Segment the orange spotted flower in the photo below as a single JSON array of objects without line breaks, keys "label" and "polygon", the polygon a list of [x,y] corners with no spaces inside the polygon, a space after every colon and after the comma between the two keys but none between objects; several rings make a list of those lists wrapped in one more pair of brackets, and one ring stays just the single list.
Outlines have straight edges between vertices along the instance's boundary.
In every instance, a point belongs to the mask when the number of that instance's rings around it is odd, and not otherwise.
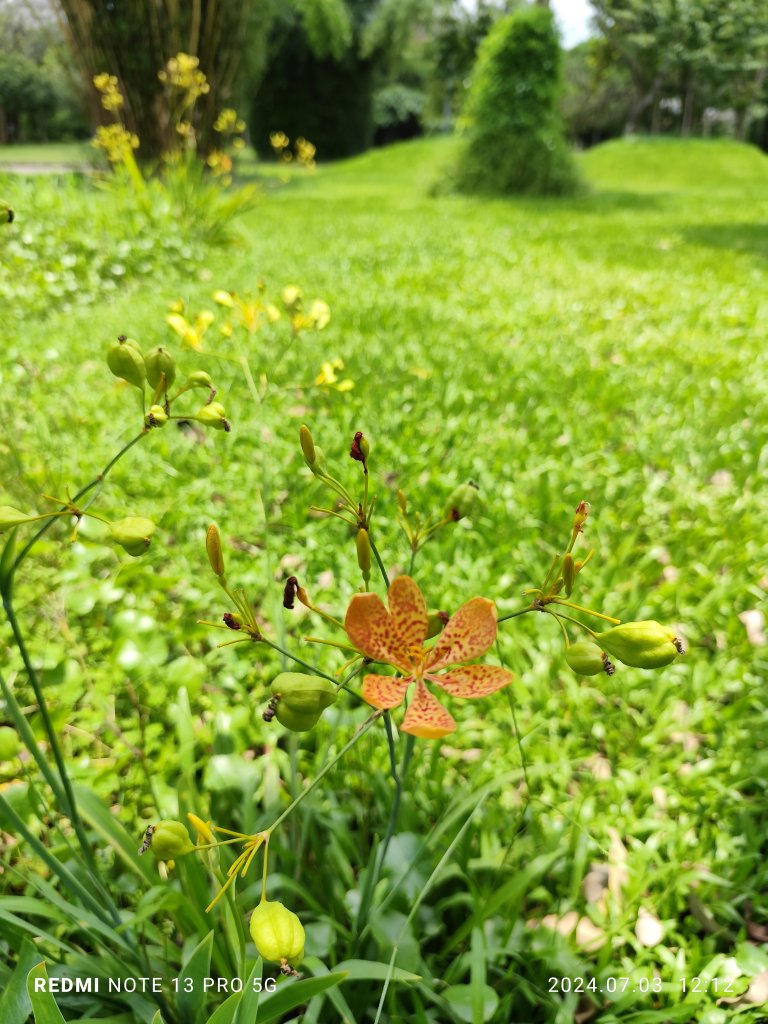
[{"label": "orange spotted flower", "polygon": [[467,665],[436,674],[447,666],[469,661],[483,655],[495,641],[497,629],[497,614],[494,602],[480,597],[473,598],[456,611],[435,644],[427,650],[424,646],[428,631],[428,614],[424,598],[416,582],[406,575],[393,580],[388,592],[389,612],[378,596],[370,592],[353,596],[346,614],[345,627],[351,642],[367,657],[394,666],[403,677],[365,675],[362,693],[368,703],[380,709],[394,708],[402,703],[410,686],[415,683],[415,690],[401,725],[402,730],[422,738],[437,738],[454,731],[457,726],[452,716],[428,689],[428,683],[454,697],[477,698],[490,694],[509,684],[514,675],[502,667],[486,665]]}]

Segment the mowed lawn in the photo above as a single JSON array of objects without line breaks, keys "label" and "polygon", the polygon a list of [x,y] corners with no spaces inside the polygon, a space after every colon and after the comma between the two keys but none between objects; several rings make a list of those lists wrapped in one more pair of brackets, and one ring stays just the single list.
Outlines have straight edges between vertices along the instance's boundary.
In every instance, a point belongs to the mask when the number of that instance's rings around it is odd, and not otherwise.
[{"label": "mowed lawn", "polygon": [[[183,297],[190,313],[213,307],[212,290],[257,291],[276,301],[287,283],[328,302],[333,317],[324,332],[291,339],[278,325],[238,349],[211,329],[200,356],[179,355],[219,379],[234,431],[199,443],[168,429],[123,463],[101,499],[105,514],[147,514],[160,524],[151,564],[123,568],[97,545],[47,547],[43,564],[60,566],[65,583],[34,630],[38,656],[69,664],[70,631],[93,648],[89,685],[106,695],[125,671],[98,625],[113,621],[105,581],[155,624],[152,637],[134,638],[162,721],[162,668],[172,657],[190,657],[209,683],[205,708],[262,707],[253,687],[269,673],[232,649],[212,653],[214,640],[195,621],[224,611],[205,562],[202,536],[210,520],[237,543],[230,574],[249,585],[280,640],[330,668],[341,662],[297,639],[324,627],[280,615],[280,581],[292,572],[337,615],[360,583],[353,543],[342,527],[306,512],[325,499],[302,465],[297,437],[304,421],[344,480],[358,480],[347,450],[356,429],[371,438],[373,483],[379,495],[376,539],[390,574],[407,570],[408,549],[394,522],[397,488],[423,513],[439,512],[454,485],[471,478],[481,487],[476,516],[440,534],[416,559],[414,572],[432,607],[452,609],[477,593],[496,599],[502,613],[522,606],[521,590],[541,580],[582,498],[593,505],[582,550],[596,549],[573,599],[626,620],[658,618],[686,637],[688,655],[660,673],[621,669],[613,676],[580,681],[565,667],[558,626],[541,615],[513,619],[500,629],[500,653],[517,676],[512,692],[518,736],[505,697],[451,705],[461,727],[448,750],[415,754],[403,811],[403,826],[418,835],[451,806],[452,794],[488,788],[471,899],[478,922],[489,921],[486,980],[501,1000],[493,1020],[511,1021],[514,1004],[538,1021],[574,1011],[578,997],[550,991],[549,974],[633,976],[635,992],[600,996],[613,1005],[600,1020],[725,1022],[733,1011],[716,1003],[768,968],[768,956],[754,939],[768,923],[766,648],[759,617],[768,587],[766,474],[768,453],[768,157],[732,142],[639,140],[610,143],[578,157],[588,187],[580,198],[559,201],[483,200],[446,194],[438,187],[456,142],[426,139],[281,178],[257,164],[243,175],[263,184],[263,199],[238,225],[239,244],[184,272],[127,280],[101,301],[10,325],[0,367],[4,386],[3,499],[22,508],[42,507],[40,492],[59,495],[95,473],[137,426],[136,398],[105,372],[103,355],[119,333],[180,348],[163,321],[170,301]],[[530,924],[570,912],[590,919],[599,936],[556,938]],[[384,736],[372,734],[357,748],[350,767],[387,774]],[[273,381],[262,405],[253,403],[236,359]],[[497,870],[520,878],[512,908],[492,906]],[[315,384],[324,361],[355,386],[344,392]],[[17,225],[35,215],[14,199],[15,180],[5,176],[0,195],[17,207]],[[24,598],[38,601],[49,587],[41,568],[25,583]],[[683,982],[704,973],[736,983],[691,987]],[[654,996],[639,980],[659,976],[665,988]],[[249,747],[248,725],[240,725],[233,749]],[[660,922],[659,934],[637,925],[645,914]],[[431,964],[452,963],[448,940]],[[759,1011],[740,1004],[744,1020],[760,1020]],[[174,768],[163,760],[169,801]]]}]

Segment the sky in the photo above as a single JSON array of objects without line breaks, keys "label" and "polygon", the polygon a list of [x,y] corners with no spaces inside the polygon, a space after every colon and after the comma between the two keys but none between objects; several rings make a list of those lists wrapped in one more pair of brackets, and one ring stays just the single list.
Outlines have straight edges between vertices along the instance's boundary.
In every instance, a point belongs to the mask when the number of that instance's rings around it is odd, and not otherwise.
[{"label": "sky", "polygon": [[563,46],[567,49],[588,38],[590,34],[588,24],[592,12],[588,0],[551,0],[550,5],[555,13],[563,35]]}]

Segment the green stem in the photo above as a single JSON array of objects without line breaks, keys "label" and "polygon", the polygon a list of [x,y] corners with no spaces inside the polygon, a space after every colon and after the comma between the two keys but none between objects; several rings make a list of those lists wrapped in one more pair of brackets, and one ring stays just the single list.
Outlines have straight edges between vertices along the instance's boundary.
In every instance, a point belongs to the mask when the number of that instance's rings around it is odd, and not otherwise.
[{"label": "green stem", "polygon": [[326,673],[318,668],[309,664],[291,653],[279,645],[263,637],[260,642],[261,642],[274,649],[286,657],[287,657],[316,675],[321,676],[338,686],[336,679]]},{"label": "green stem", "polygon": [[500,616],[496,622],[500,623],[513,618],[518,617],[532,611],[537,610],[532,604],[522,609]]},{"label": "green stem", "polygon": [[373,539],[369,537],[371,547],[379,569],[387,589],[389,589],[390,583],[389,578],[377,547]]},{"label": "green stem", "polygon": [[[515,732],[515,736],[521,761],[521,766],[529,801],[531,797],[531,789],[527,772],[527,764],[522,745],[522,740],[516,717],[515,703],[510,690],[510,686],[506,686],[505,690],[513,722],[513,727]],[[496,652],[501,665],[506,668],[507,666],[501,648],[499,639],[497,635],[496,642]]]},{"label": "green stem", "polygon": [[604,620],[612,623],[619,626],[622,620],[604,614],[574,603],[560,598],[554,598],[552,603],[564,606]]},{"label": "green stem", "polygon": [[309,785],[291,803],[268,828],[262,831],[271,834],[316,787],[320,782],[383,714],[382,710],[377,710],[369,717],[333,759],[326,764]]},{"label": "green stem", "polygon": [[[101,484],[114,466],[124,455],[148,433],[146,427],[129,442],[114,456],[97,477],[75,494],[71,502],[75,504],[90,491]],[[13,574],[39,540],[48,530],[55,521],[52,517],[38,530],[21,550],[15,559],[8,573],[5,583],[5,590],[10,594],[12,587]]]}]

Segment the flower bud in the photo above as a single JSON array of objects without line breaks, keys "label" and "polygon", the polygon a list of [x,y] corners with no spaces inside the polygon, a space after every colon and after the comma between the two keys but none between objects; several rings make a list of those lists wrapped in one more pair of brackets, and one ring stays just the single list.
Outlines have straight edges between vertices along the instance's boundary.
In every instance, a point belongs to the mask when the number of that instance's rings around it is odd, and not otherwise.
[{"label": "flower bud", "polygon": [[297,313],[301,310],[303,302],[303,295],[301,290],[295,286],[287,286],[282,293],[282,300],[286,310],[289,314],[293,314]]},{"label": "flower bud", "polygon": [[152,388],[160,387],[164,377],[164,388],[170,388],[176,376],[175,362],[169,351],[160,345],[149,353],[145,359],[146,374],[147,380]]},{"label": "flower bud", "polygon": [[571,596],[573,585],[576,575],[576,570],[573,556],[568,552],[564,557],[562,567],[562,574],[565,587],[566,596]]},{"label": "flower bud", "polygon": [[209,374],[204,371],[195,371],[187,377],[185,388],[196,388],[213,389],[213,383]]},{"label": "flower bud", "polygon": [[113,541],[119,545],[129,554],[135,557],[144,553],[149,547],[152,535],[155,529],[155,524],[149,519],[142,517],[128,517],[111,524],[111,533]]},{"label": "flower bud", "polygon": [[590,509],[590,504],[586,501],[581,501],[576,510],[574,518],[573,529],[576,532],[582,532],[584,523],[588,517]]},{"label": "flower bud", "polygon": [[304,929],[297,915],[288,909],[280,902],[263,900],[254,910],[250,923],[250,932],[259,954],[265,960],[287,965],[300,963],[304,955],[305,934]]},{"label": "flower bud", "polygon": [[7,506],[0,506],[0,534],[12,528],[33,518],[26,515],[13,507]]},{"label": "flower bud", "polygon": [[211,402],[200,409],[197,414],[196,419],[200,422],[215,429],[221,429],[228,433],[231,429],[231,425],[226,418],[224,406],[217,402]]},{"label": "flower bud", "polygon": [[405,494],[402,490],[397,490],[397,497],[398,505],[400,510],[403,515],[407,515],[408,504],[407,503],[407,498]]},{"label": "flower bud", "polygon": [[302,424],[300,428],[300,442],[306,465],[310,468],[313,468],[317,459],[316,451],[311,433],[308,427]]},{"label": "flower bud", "polygon": [[372,553],[369,535],[366,529],[362,528],[358,530],[356,537],[356,544],[358,565],[366,578],[370,575],[372,560]]},{"label": "flower bud", "polygon": [[122,336],[118,339],[109,349],[107,355],[107,363],[112,373],[117,377],[125,380],[132,385],[142,390],[147,373],[143,357],[136,343]]},{"label": "flower bud", "polygon": [[164,426],[169,418],[164,407],[156,404],[151,406],[145,417],[145,425],[148,427],[154,427],[158,428]]},{"label": "flower bud", "polygon": [[182,822],[171,820],[163,820],[154,827],[149,839],[149,845],[152,852],[158,859],[167,861],[194,851],[195,847],[191,841],[187,829]]},{"label": "flower bud", "polygon": [[221,540],[219,529],[215,524],[211,524],[207,530],[206,539],[206,549],[211,568],[216,576],[221,577],[225,575],[225,570]]},{"label": "flower bud", "polygon": [[335,703],[338,695],[337,687],[331,682],[321,677],[289,672],[278,675],[271,685],[270,692],[277,701],[275,712],[278,721],[291,731],[301,732],[310,730],[318,721],[324,709]]},{"label": "flower bud", "polygon": [[11,760],[17,756],[21,747],[18,735],[16,730],[9,726],[2,726],[0,729],[0,762],[6,762]]},{"label": "flower bud", "polygon": [[479,487],[475,483],[471,482],[456,487],[449,497],[446,508],[446,517],[457,521],[467,517],[470,513],[478,495]]},{"label": "flower bud", "polygon": [[680,653],[681,642],[670,629],[655,621],[644,621],[624,623],[596,636],[596,641],[609,653],[626,665],[646,669],[661,667],[672,662]]},{"label": "flower bud", "polygon": [[565,657],[567,664],[577,675],[588,676],[595,675],[605,670],[605,664],[601,648],[589,640],[584,640],[569,645],[566,650]]}]

